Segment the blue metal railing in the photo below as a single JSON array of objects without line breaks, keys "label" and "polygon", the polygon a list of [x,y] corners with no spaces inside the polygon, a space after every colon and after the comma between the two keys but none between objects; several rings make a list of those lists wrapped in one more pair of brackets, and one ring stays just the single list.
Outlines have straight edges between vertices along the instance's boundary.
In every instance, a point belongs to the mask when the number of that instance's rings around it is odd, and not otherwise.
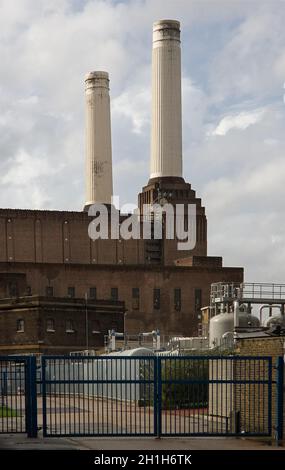
[{"label": "blue metal railing", "polygon": [[0,433],[27,433],[29,437],[36,437],[37,433],[37,407],[36,384],[36,358],[33,356],[0,356]]},{"label": "blue metal railing", "polygon": [[156,357],[152,356],[132,357],[128,356],[64,357],[56,356],[43,358],[43,428],[45,436],[71,435],[75,436],[86,435],[148,435],[161,436],[209,435],[213,436],[232,435],[270,436],[272,431],[272,365],[270,357],[210,356]]},{"label": "blue metal railing", "polygon": [[[31,437],[36,437],[38,426],[43,427],[43,436],[233,436],[271,436],[273,425],[277,441],[283,438],[283,358],[279,358],[274,376],[271,357],[249,356],[201,356],[94,356],[43,356],[41,366],[36,367],[36,358],[31,356],[10,356],[0,357],[0,432],[25,432]],[[276,391],[276,407],[272,401],[272,390]],[[273,408],[277,411],[272,415]]]}]

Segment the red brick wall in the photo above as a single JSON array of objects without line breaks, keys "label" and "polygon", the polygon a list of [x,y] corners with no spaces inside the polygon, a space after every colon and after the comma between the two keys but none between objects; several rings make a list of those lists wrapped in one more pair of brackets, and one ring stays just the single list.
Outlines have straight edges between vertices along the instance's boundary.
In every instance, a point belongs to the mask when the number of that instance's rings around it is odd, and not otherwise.
[{"label": "red brick wall", "polygon": [[[202,289],[202,306],[209,305],[210,286],[212,282],[226,281],[243,282],[243,270],[238,268],[196,267],[164,267],[128,266],[78,265],[72,264],[60,265],[24,263],[0,263],[0,271],[13,272],[25,272],[27,280],[27,285],[31,286],[33,294],[45,295],[47,285],[53,286],[55,296],[63,297],[67,296],[67,290],[69,286],[75,287],[77,297],[83,297],[90,287],[97,287],[97,298],[106,300],[110,299],[110,287],[118,287],[119,299],[125,302],[127,310],[126,323],[128,332],[137,332],[159,328],[165,334],[178,334],[191,335],[197,333],[198,319],[194,304],[194,297],[195,289]],[[161,288],[161,310],[153,310],[153,288]],[[182,304],[180,313],[174,309],[174,288],[181,288]],[[132,288],[140,287],[140,310],[133,310]]]},{"label": "red brick wall", "polygon": [[[26,299],[20,298],[12,304],[1,300],[0,305],[0,354],[39,352],[48,354],[67,353],[71,351],[86,349],[86,315],[85,302],[77,300],[61,299],[48,299],[32,297]],[[124,315],[124,303],[111,303],[99,301],[89,301],[87,307],[88,317],[88,336],[89,348],[93,349],[102,348],[104,344],[104,335],[116,325],[117,331],[123,331]],[[73,320],[74,333],[66,332],[66,320]],[[25,323],[23,332],[17,332],[17,322],[21,318]],[[54,331],[47,331],[47,321],[51,317],[54,322]],[[92,333],[100,330],[100,334]]]}]

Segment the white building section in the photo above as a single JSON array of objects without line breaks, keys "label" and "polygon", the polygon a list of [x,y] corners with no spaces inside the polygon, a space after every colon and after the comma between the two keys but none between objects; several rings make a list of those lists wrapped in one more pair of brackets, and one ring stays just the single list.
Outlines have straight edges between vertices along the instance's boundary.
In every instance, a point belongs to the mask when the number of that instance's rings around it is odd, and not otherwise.
[{"label": "white building section", "polygon": [[95,203],[101,203],[110,204],[113,192],[112,169],[111,125],[110,112],[109,77],[107,72],[95,71],[87,74],[85,78],[86,118],[86,199],[85,208]]},{"label": "white building section", "polygon": [[153,28],[152,74],[152,118],[151,141],[151,161],[150,178],[161,177],[182,177],[182,133],[181,88],[181,59],[180,36],[180,22],[173,20],[162,20],[154,23]]}]

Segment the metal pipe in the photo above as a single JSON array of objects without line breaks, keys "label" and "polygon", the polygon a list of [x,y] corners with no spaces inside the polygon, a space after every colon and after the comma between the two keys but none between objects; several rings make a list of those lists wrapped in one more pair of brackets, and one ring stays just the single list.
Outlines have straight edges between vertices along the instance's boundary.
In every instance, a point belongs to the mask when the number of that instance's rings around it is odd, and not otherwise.
[{"label": "metal pipe", "polygon": [[234,303],[234,332],[239,326],[239,301],[235,300]]},{"label": "metal pipe", "polygon": [[87,298],[87,293],[85,293],[85,323],[86,341],[86,348],[88,352],[89,346],[89,337],[88,320],[88,313]]},{"label": "metal pipe", "polygon": [[[261,306],[259,310],[260,316],[260,323],[262,326],[262,315],[263,309],[268,308],[270,313],[269,316],[270,318],[272,315],[272,309],[275,308],[279,308],[282,315],[282,307],[281,305],[277,305],[267,304],[262,306]],[[283,309],[284,311],[284,307],[283,305]]]}]

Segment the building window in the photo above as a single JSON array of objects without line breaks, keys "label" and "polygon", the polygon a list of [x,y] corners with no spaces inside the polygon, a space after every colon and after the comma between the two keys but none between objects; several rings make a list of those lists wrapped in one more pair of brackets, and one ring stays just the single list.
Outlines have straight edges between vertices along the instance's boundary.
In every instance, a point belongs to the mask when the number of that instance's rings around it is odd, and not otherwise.
[{"label": "building window", "polygon": [[74,327],[73,320],[69,319],[67,320],[66,321],[66,333],[74,333],[75,329],[74,331]]},{"label": "building window", "polygon": [[54,293],[53,291],[53,287],[51,286],[47,286],[46,289],[46,296],[49,297],[53,297]]},{"label": "building window", "polygon": [[49,332],[54,332],[55,330],[55,323],[53,318],[49,318],[48,320],[47,318],[46,325],[46,331]]},{"label": "building window", "polygon": [[26,294],[27,296],[31,296],[32,295],[32,291],[31,286],[27,286],[26,289]]},{"label": "building window", "polygon": [[140,306],[140,292],[139,288],[132,288],[132,307],[134,310],[138,310]]},{"label": "building window", "polygon": [[97,291],[96,287],[91,287],[89,291],[89,295],[90,299],[96,299],[97,297]]},{"label": "building window", "polygon": [[118,299],[118,288],[111,288],[111,300],[113,301],[117,301]]},{"label": "building window", "polygon": [[155,310],[159,310],[160,308],[160,289],[157,289],[157,288],[153,290],[153,307]]},{"label": "building window", "polygon": [[22,319],[18,319],[17,322],[17,332],[24,332],[24,326],[25,328],[24,320]]},{"label": "building window", "polygon": [[18,286],[16,282],[12,282],[10,283],[9,284],[9,297],[17,297],[18,295]]},{"label": "building window", "polygon": [[176,311],[181,311],[181,289],[179,288],[175,288],[174,291],[174,307]]},{"label": "building window", "polygon": [[202,290],[197,288],[196,290],[195,288],[195,313],[196,315],[200,315],[201,314],[202,302]]},{"label": "building window", "polygon": [[101,333],[101,329],[100,322],[98,320],[94,320],[92,323],[92,334],[99,334]]},{"label": "building window", "polygon": [[70,298],[74,298],[75,296],[75,287],[68,287],[68,297]]}]

